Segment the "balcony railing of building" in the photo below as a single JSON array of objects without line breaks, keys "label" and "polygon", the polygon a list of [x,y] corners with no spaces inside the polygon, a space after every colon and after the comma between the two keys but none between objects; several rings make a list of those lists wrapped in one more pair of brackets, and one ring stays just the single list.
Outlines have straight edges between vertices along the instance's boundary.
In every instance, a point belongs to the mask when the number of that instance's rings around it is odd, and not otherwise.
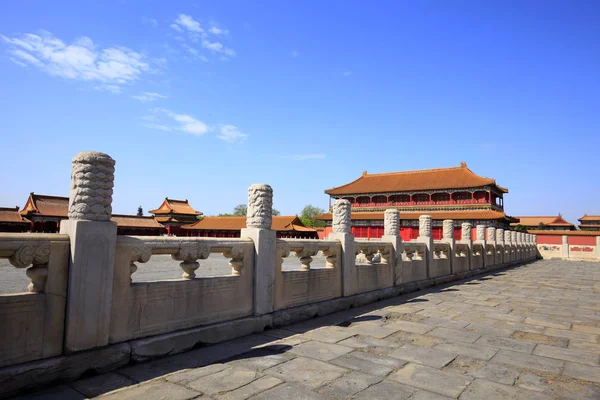
[{"label": "balcony railing of building", "polygon": [[359,202],[352,203],[352,208],[386,207],[393,206],[410,206],[433,205],[445,205],[468,204],[487,204],[494,205],[501,208],[502,206],[494,203],[490,203],[487,199],[467,199],[465,200],[456,200],[434,201],[419,201],[397,202],[392,202],[378,203],[374,202],[362,203],[357,203]]}]

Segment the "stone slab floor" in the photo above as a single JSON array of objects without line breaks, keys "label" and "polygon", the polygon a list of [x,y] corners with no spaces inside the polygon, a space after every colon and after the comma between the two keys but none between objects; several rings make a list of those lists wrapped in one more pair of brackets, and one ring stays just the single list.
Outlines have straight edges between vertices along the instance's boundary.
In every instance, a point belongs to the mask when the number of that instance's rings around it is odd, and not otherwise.
[{"label": "stone slab floor", "polygon": [[551,260],[538,262],[415,293],[285,327],[146,363],[129,366],[104,375],[90,377],[22,397],[66,400],[98,397],[102,399],[213,399],[217,400],[252,399],[450,399],[600,399],[600,264]]}]

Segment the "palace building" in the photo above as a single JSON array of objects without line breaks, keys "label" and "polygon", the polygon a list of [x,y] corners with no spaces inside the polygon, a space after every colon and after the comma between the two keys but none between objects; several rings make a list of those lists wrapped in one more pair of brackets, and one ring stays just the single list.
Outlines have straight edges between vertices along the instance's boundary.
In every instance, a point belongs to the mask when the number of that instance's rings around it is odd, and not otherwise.
[{"label": "palace building", "polygon": [[[365,171],[358,179],[345,185],[324,190],[330,197],[330,208],[333,201],[339,198],[350,200],[352,210],[353,232],[356,237],[365,238],[380,238],[383,234],[383,216],[385,209],[395,208],[400,211],[401,225],[401,236],[405,241],[418,237],[418,217],[425,214],[431,215],[433,221],[432,234],[435,239],[442,239],[442,220],[453,219],[456,227],[456,236],[460,238],[460,223],[469,222],[474,226],[479,225],[501,228],[508,228],[509,224],[519,220],[506,215],[504,211],[504,194],[508,193],[508,189],[498,185],[494,179],[480,176],[472,172],[463,161],[459,167],[375,174],[369,174]],[[326,221],[325,235],[331,232],[332,214],[319,215],[317,219]]]},{"label": "palace building", "polygon": [[528,230],[554,230],[569,231],[576,230],[575,225],[565,220],[560,214],[556,216],[515,216],[515,218],[519,219],[519,222],[514,222],[510,224],[513,228],[519,225],[523,226]]},{"label": "palace building", "polygon": [[589,215],[585,214],[584,216],[578,219],[579,223],[580,223],[579,227],[581,230],[592,231],[600,231],[600,216]]},{"label": "palace building", "polygon": [[[185,236],[218,237],[224,237],[239,238],[241,233],[241,229],[246,228],[246,217],[242,216],[226,216],[220,217],[217,216],[213,217],[205,217],[193,224],[181,226],[187,232]],[[317,230],[304,225],[298,216],[272,216],[272,230],[276,231],[276,238],[301,238],[318,239],[318,234]]]},{"label": "palace building", "polygon": [[188,200],[178,200],[166,198],[163,202],[157,209],[149,211],[154,217],[156,221],[165,226],[169,235],[185,236],[186,232],[182,230],[182,226],[192,224],[198,221],[198,216],[204,215],[202,212],[194,210],[189,203]]},{"label": "palace building", "polygon": [[26,232],[30,229],[31,225],[31,221],[23,217],[19,212],[19,207],[17,206],[15,207],[0,207],[0,232],[13,232],[17,233],[22,232]]}]

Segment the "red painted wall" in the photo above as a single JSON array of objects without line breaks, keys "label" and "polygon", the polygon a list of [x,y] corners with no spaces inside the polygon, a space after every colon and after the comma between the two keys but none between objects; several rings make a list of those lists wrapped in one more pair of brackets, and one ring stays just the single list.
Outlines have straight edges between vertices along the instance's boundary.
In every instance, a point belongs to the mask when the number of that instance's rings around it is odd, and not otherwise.
[{"label": "red painted wall", "polygon": [[562,244],[562,236],[560,235],[537,235],[537,239],[536,237],[537,244]]},{"label": "red painted wall", "polygon": [[568,236],[568,241],[569,245],[578,245],[591,246],[595,246],[596,244],[596,237],[594,236]]}]

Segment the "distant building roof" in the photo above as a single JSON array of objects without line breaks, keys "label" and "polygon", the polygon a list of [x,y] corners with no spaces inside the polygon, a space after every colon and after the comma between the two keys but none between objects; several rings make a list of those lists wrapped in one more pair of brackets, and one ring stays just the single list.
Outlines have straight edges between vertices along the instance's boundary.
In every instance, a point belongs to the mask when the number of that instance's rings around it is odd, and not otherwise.
[{"label": "distant building roof", "polygon": [[511,226],[521,225],[531,227],[539,227],[540,223],[546,226],[553,227],[574,227],[576,226],[565,220],[560,216],[514,216],[520,221],[516,223],[511,223]]},{"label": "distant building roof", "polygon": [[[453,211],[429,211],[425,212],[421,211],[417,212],[404,212],[400,211],[400,220],[418,220],[421,215],[430,215],[433,220],[443,220],[447,219],[458,220],[499,220],[516,221],[516,219],[507,215],[503,212],[494,210],[457,210]],[[354,212],[350,214],[352,220],[384,220],[384,212]],[[330,213],[315,216],[317,220],[332,220],[332,214]]]},{"label": "distant building roof", "polygon": [[42,195],[31,192],[29,197],[23,209],[20,213],[24,216],[36,215],[68,218],[68,211],[69,197]]},{"label": "distant building roof", "polygon": [[140,228],[157,229],[166,228],[158,222],[151,216],[124,215],[112,214],[111,221],[116,222],[118,227]]},{"label": "distant building roof", "polygon": [[584,216],[578,219],[578,221],[600,221],[600,216],[589,215],[585,214]]},{"label": "distant building roof", "polygon": [[494,185],[502,192],[507,193],[508,189],[498,186],[494,179],[479,176],[474,173],[467,167],[466,163],[461,163],[461,166],[457,167],[422,170],[399,172],[372,174],[368,174],[365,170],[360,178],[354,181],[345,185],[326,190],[325,193],[331,195],[344,195],[370,193],[378,193],[423,190],[472,188],[484,186]]},{"label": "distant building roof", "polygon": [[159,208],[149,211],[151,213],[156,215],[165,214],[170,214],[197,215],[202,215],[202,212],[194,210],[188,202],[188,200],[178,200],[166,198],[165,199]]},{"label": "distant building roof", "polygon": [[[221,230],[228,231],[238,231],[246,227],[246,217],[242,216],[226,216],[222,217],[206,217],[193,224],[181,226],[183,229],[194,230],[204,230],[217,231]],[[272,216],[272,230],[279,231],[317,232],[312,228],[306,227],[298,217],[299,216]]]},{"label": "distant building roof", "polygon": [[0,223],[9,223],[26,224],[31,222],[22,216],[19,212],[19,207],[18,206],[14,207],[0,207]]}]

